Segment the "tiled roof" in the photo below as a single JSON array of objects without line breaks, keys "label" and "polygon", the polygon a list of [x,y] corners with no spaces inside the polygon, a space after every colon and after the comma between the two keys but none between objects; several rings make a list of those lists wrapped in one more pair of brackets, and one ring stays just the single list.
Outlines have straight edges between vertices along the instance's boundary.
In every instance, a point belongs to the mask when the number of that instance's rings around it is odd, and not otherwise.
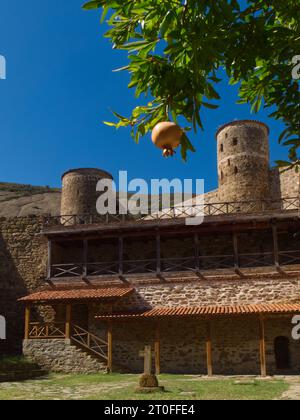
[{"label": "tiled roof", "polygon": [[175,307],[155,308],[141,313],[119,313],[104,315],[100,315],[96,316],[96,319],[129,319],[140,318],[179,317],[202,316],[236,315],[257,314],[279,314],[300,312],[300,303],[298,304],[264,304],[250,305],[228,306],[211,306],[189,307]]},{"label": "tiled roof", "polygon": [[51,302],[77,301],[94,300],[123,297],[133,293],[134,289],[126,287],[127,288],[114,287],[116,288],[94,288],[59,290],[46,290],[34,293],[20,299],[20,301],[32,303]]}]

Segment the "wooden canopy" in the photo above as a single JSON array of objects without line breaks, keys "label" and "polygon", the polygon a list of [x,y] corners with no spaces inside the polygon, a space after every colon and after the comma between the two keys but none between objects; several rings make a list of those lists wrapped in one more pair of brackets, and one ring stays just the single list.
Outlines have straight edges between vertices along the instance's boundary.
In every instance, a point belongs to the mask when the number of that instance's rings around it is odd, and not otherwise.
[{"label": "wooden canopy", "polygon": [[63,289],[57,289],[45,290],[31,294],[18,300],[27,304],[34,303],[56,303],[78,301],[95,301],[104,299],[119,298],[124,297],[134,292],[134,288],[124,287],[114,287],[110,288],[93,288]]},{"label": "wooden canopy", "polygon": [[271,314],[281,314],[300,313],[300,303],[294,304],[269,304],[248,305],[216,306],[182,307],[162,307],[135,313],[126,313],[102,314],[94,317],[99,320],[128,319],[147,319],[156,318],[179,317],[204,316],[230,316],[239,315],[258,314],[262,315]]}]

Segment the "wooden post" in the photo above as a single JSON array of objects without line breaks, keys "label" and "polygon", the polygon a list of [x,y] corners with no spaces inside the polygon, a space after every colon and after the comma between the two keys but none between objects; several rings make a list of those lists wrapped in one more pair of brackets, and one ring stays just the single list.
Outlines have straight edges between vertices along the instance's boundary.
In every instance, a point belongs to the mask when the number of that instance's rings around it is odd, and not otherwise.
[{"label": "wooden post", "polygon": [[275,267],[278,269],[280,267],[279,254],[278,237],[278,230],[276,225],[273,225],[272,227],[273,239],[274,249]]},{"label": "wooden post", "polygon": [[238,270],[239,268],[239,262],[238,245],[238,239],[237,234],[235,231],[233,234],[233,238],[234,256],[234,264],[235,270]]},{"label": "wooden post", "polygon": [[69,303],[66,307],[66,318],[65,333],[65,337],[67,340],[71,338],[71,319],[72,307]]},{"label": "wooden post", "polygon": [[47,274],[47,279],[51,279],[52,275],[52,242],[49,238],[48,243],[48,257]]},{"label": "wooden post", "polygon": [[31,309],[30,305],[27,305],[25,309],[25,340],[27,340],[31,337],[29,337],[30,331],[30,319]]},{"label": "wooden post", "polygon": [[199,237],[198,233],[195,233],[194,237],[195,249],[195,254],[196,262],[195,267],[197,272],[201,271],[200,270],[200,258],[199,260],[200,254],[199,241]]},{"label": "wooden post", "polygon": [[211,327],[211,323],[209,320],[206,324],[206,345],[207,363],[207,373],[210,378],[213,374],[212,363],[212,346]]},{"label": "wooden post", "polygon": [[156,269],[157,275],[160,275],[161,273],[161,237],[159,233],[157,231],[156,238]]},{"label": "wooden post", "polygon": [[87,265],[88,261],[88,240],[84,239],[86,240],[83,240],[83,277],[87,277],[88,273],[88,269]]},{"label": "wooden post", "polygon": [[260,357],[261,375],[262,377],[266,377],[267,376],[266,359],[266,353],[265,334],[265,328],[264,317],[261,315],[260,314],[259,321],[260,341]]},{"label": "wooden post", "polygon": [[107,365],[109,374],[110,373],[112,373],[113,367],[113,357],[112,346],[113,342],[112,333],[112,321],[108,321],[108,335],[107,339],[108,345],[108,365]]},{"label": "wooden post", "polygon": [[161,373],[161,363],[160,365],[161,360],[161,356],[160,351],[161,351],[160,334],[160,323],[161,322],[157,321],[155,331],[155,367],[156,375],[160,375]]},{"label": "wooden post", "polygon": [[119,237],[118,246],[118,258],[119,270],[119,274],[121,277],[124,273],[123,254],[124,256],[124,240],[122,236]]}]

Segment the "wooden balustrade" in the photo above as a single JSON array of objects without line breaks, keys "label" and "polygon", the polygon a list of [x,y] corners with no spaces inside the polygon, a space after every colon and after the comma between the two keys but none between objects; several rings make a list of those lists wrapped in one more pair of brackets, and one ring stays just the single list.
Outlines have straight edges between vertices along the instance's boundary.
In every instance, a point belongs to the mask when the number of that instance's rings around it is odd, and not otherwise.
[{"label": "wooden balustrade", "polygon": [[29,339],[58,339],[65,338],[65,323],[40,323],[36,322],[38,323],[29,323],[28,338]]},{"label": "wooden balustrade", "polygon": [[108,349],[109,343],[104,340],[93,334],[81,327],[77,325],[71,324],[71,341],[82,347],[87,350],[91,351],[94,354],[103,359],[108,360]]},{"label": "wooden balustrade", "polygon": [[[180,272],[188,271],[201,272],[220,269],[245,269],[250,268],[286,266],[300,264],[300,249],[293,251],[283,251],[259,253],[250,253],[222,255],[195,256],[183,258],[159,258],[159,273]],[[74,277],[90,277],[109,276],[111,275],[120,276],[119,261],[112,261],[82,264],[84,263],[56,264],[51,266],[52,279]],[[157,273],[158,266],[156,258],[146,260],[122,260],[122,274],[127,275],[150,273],[154,274]]]},{"label": "wooden balustrade", "polygon": [[187,218],[201,216],[216,216],[240,214],[262,214],[276,212],[285,212],[298,211],[300,206],[299,197],[290,197],[277,200],[246,201],[236,202],[223,202],[209,203],[202,205],[195,205],[187,206],[177,205],[164,210],[145,215],[145,214],[134,215],[128,214],[107,214],[103,215],[93,214],[77,215],[51,216],[44,217],[44,228],[50,228],[57,226],[73,226],[80,225],[107,224],[137,222],[141,222],[155,220],[157,221],[167,219]]}]

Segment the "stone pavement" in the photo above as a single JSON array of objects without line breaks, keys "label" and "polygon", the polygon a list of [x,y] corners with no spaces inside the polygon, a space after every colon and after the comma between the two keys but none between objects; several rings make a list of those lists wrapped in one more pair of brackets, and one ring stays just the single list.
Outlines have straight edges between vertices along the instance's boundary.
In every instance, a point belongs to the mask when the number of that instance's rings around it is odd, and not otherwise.
[{"label": "stone pavement", "polygon": [[300,400],[300,377],[298,376],[288,376],[283,379],[288,383],[290,387],[289,388],[279,399],[280,400]]}]

